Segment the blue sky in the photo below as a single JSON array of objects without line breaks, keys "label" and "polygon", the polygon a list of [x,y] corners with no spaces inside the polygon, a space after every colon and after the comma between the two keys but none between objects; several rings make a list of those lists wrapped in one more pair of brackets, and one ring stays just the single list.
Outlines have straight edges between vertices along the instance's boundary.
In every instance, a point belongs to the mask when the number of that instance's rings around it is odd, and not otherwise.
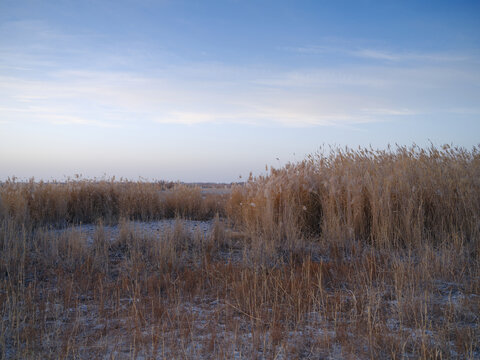
[{"label": "blue sky", "polygon": [[79,173],[87,177],[109,176],[190,181],[235,181],[251,172],[261,174],[267,165],[277,167],[315,152],[323,145],[385,147],[389,144],[420,145],[451,143],[469,148],[480,142],[480,1],[162,1],[145,0],[127,1],[20,1],[0,0],[0,180],[15,175],[21,178],[59,179]]}]

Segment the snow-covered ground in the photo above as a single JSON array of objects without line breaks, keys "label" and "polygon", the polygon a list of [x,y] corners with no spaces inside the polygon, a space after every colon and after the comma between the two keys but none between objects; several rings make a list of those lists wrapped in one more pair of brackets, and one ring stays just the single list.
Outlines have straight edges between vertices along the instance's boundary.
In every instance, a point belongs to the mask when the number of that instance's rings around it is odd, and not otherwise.
[{"label": "snow-covered ground", "polygon": [[214,220],[202,221],[179,219],[162,219],[162,220],[146,222],[132,221],[128,222],[124,225],[120,224],[112,225],[102,225],[88,224],[84,224],[61,229],[52,230],[53,233],[58,234],[67,234],[73,232],[79,233],[86,237],[87,244],[91,245],[93,243],[94,235],[102,226],[106,238],[112,241],[116,240],[120,235],[121,227],[126,225],[136,234],[143,236],[150,236],[154,237],[159,236],[168,232],[173,232],[176,225],[182,226],[183,230],[193,234],[197,232],[204,236],[208,236],[213,227]]},{"label": "snow-covered ground", "polygon": [[[75,306],[53,298],[45,303],[47,313],[43,343],[45,348],[59,349],[63,346],[57,334],[66,333],[77,343],[75,358],[116,358],[120,359],[179,358],[206,359],[213,358],[273,358],[277,359],[308,358],[342,359],[360,349],[354,358],[369,358],[369,337],[360,331],[355,340],[352,330],[364,323],[355,319],[365,315],[358,312],[357,302],[369,300],[357,296],[350,290],[333,289],[326,287],[324,297],[306,313],[299,315],[296,324],[281,320],[278,328],[251,314],[248,308],[241,308],[230,298],[213,293],[207,293],[200,296],[168,298],[163,289],[162,305],[156,307],[163,311],[161,315],[148,311],[151,299],[144,299],[135,292],[118,298],[118,302],[105,301],[100,308],[97,294],[91,292],[80,295]],[[426,292],[406,298],[421,304],[418,308],[428,310],[424,323],[404,322],[408,315],[405,311],[406,305],[401,293],[397,298],[393,285],[385,285],[383,293],[374,287],[370,290],[372,318],[372,334],[384,333],[383,340],[395,343],[399,339],[404,346],[402,358],[417,358],[420,346],[442,350],[445,358],[467,358],[459,352],[454,331],[467,336],[478,333],[480,296],[467,288],[464,283],[431,279],[431,288],[424,284]],[[216,220],[198,221],[179,219],[166,219],[158,221],[144,222],[131,221],[113,225],[84,224],[67,228],[50,230],[54,235],[80,235],[90,247],[99,231],[113,244],[125,229],[141,237],[166,238],[177,231],[208,239],[214,230]],[[247,246],[234,245],[232,232],[225,237],[232,241],[227,249],[218,248],[213,260],[246,268],[250,267],[251,255]],[[333,260],[323,251],[320,243],[302,244],[301,250],[315,263],[333,264]],[[330,301],[339,303],[334,318],[328,318],[326,307]],[[473,340],[471,348],[464,351],[471,358],[480,358],[480,353]],[[6,344],[5,358],[15,358],[14,348]],[[215,267],[208,268],[210,279],[215,279]],[[190,255],[199,249],[186,247]],[[169,284],[175,284],[179,280],[172,277]],[[441,324],[452,330],[443,332]],[[264,312],[279,311],[269,307]],[[285,264],[289,261],[289,254],[285,254]],[[226,232],[233,230],[225,223]],[[451,316],[439,319],[438,314]],[[118,265],[115,257],[111,267]],[[353,261],[348,253],[344,258]],[[141,315],[137,315],[139,309],[143,309]]]}]

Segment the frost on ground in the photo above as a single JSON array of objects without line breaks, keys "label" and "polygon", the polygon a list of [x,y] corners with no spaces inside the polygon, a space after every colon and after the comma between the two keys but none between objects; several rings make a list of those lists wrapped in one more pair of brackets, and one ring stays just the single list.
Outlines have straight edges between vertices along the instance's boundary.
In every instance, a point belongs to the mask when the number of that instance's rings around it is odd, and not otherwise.
[{"label": "frost on ground", "polygon": [[73,232],[85,237],[88,245],[92,245],[94,240],[95,233],[99,230],[103,231],[106,238],[112,242],[119,238],[122,225],[127,226],[129,230],[140,236],[159,237],[166,234],[175,231],[175,226],[180,226],[182,231],[186,231],[191,234],[198,233],[205,237],[211,232],[214,220],[202,221],[179,219],[162,219],[162,220],[146,222],[134,221],[130,221],[122,224],[112,225],[107,225],[83,224],[63,229],[50,230],[55,234],[70,234]]},{"label": "frost on ground", "polygon": [[330,246],[318,241],[287,243],[283,246],[269,246],[268,237],[259,246],[224,220],[217,218],[209,221],[167,220],[151,222],[122,222],[116,226],[86,225],[37,232],[31,241],[33,251],[26,272],[17,276],[23,283],[16,298],[1,294],[5,310],[0,333],[0,352],[3,358],[148,359],[312,359],[426,358],[480,358],[480,298],[475,284],[480,278],[466,278],[462,273],[445,279],[428,277],[417,267],[430,265],[404,253],[374,252],[368,245],[353,242],[338,246]]}]

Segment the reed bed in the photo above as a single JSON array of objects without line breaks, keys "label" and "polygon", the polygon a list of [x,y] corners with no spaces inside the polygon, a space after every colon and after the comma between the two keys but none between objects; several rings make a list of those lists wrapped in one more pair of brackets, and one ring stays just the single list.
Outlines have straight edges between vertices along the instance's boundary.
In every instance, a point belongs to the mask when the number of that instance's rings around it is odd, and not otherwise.
[{"label": "reed bed", "polygon": [[225,195],[212,193],[203,195],[200,187],[195,185],[177,184],[163,182],[117,181],[113,178],[109,180],[70,179],[64,183],[52,182],[35,182],[33,178],[28,182],[20,182],[13,178],[0,185],[0,217],[7,219],[14,219],[17,223],[34,227],[44,225],[67,225],[83,223],[94,223],[99,220],[108,223],[117,223],[121,219],[148,221],[165,218],[173,218],[177,216],[200,220],[212,218],[216,213],[223,214],[224,204],[227,200]]},{"label": "reed bed", "polygon": [[[247,184],[236,186],[223,204],[206,198],[197,188],[177,188],[167,194],[161,184],[76,183],[68,185],[9,183],[2,186],[2,218],[0,226],[0,357],[7,359],[23,358],[82,359],[98,358],[205,359],[215,358],[276,359],[345,359],[413,358],[417,359],[480,358],[479,170],[479,152],[450,147],[422,149],[401,147],[394,150],[340,150],[314,155],[302,162],[271,171],[268,176],[250,179]],[[133,220],[176,215],[175,227],[156,236],[137,232]],[[74,227],[69,231],[51,231],[47,224],[87,220],[98,221],[93,243],[88,243],[84,234]],[[211,218],[211,232],[189,231],[183,217]],[[81,195],[77,199],[108,199],[99,201],[84,200],[90,207],[70,202],[72,212],[67,205],[83,186],[104,195],[114,192],[112,198]],[[118,221],[119,236],[109,240],[102,221]],[[152,194],[172,197],[150,202]],[[203,210],[207,201],[213,201],[209,212]],[[145,195],[145,211],[141,200],[142,191]],[[162,210],[148,210],[159,204]]]},{"label": "reed bed", "polygon": [[289,164],[281,169],[272,169],[269,176],[253,178],[244,186],[233,189],[228,208],[230,217],[245,226],[253,234],[280,242],[296,241],[301,234],[320,237],[328,241],[360,240],[378,247],[408,247],[429,243],[440,244],[458,238],[465,242],[478,243],[480,227],[480,154],[476,147],[471,151],[446,145],[440,148],[399,147],[395,150],[349,149],[333,149],[327,154],[323,151],[297,164]]}]

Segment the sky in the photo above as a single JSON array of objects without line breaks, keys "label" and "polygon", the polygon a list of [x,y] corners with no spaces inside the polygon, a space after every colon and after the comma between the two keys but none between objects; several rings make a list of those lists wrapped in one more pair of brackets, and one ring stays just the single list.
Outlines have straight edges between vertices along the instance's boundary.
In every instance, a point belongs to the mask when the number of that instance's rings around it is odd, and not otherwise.
[{"label": "sky", "polygon": [[386,148],[390,144],[422,146],[452,144],[470,149],[480,143],[480,1],[371,1],[367,0],[345,1],[220,0],[216,1],[150,0],[0,0],[0,181],[11,177],[59,180],[78,174],[88,178],[101,177],[198,182],[230,182],[265,173],[265,166],[279,167],[331,146]]}]

